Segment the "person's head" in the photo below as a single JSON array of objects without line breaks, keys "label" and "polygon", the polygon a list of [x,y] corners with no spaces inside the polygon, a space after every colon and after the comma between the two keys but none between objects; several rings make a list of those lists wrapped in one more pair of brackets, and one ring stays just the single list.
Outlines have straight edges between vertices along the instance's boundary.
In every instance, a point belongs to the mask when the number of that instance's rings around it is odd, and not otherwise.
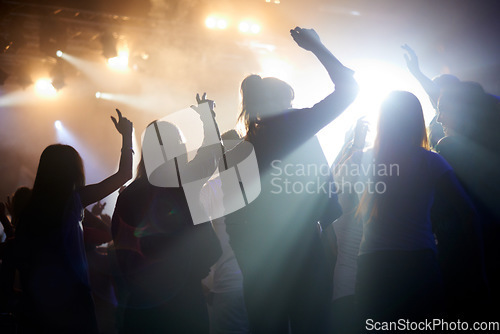
[{"label": "person's head", "polygon": [[[154,142],[159,144],[159,139],[156,137],[159,135],[164,149],[177,152],[178,156],[177,157],[179,164],[183,165],[187,163],[187,153],[184,136],[178,127],[171,122],[155,120],[147,125],[146,132],[150,131],[154,133],[155,138]],[[137,167],[136,179],[142,178],[147,176],[146,169],[146,165],[144,159],[144,146],[141,152],[141,159]]]},{"label": "person's head", "polygon": [[291,104],[294,98],[294,90],[289,84],[279,79],[272,77],[267,77],[263,78],[258,75],[249,75],[241,82],[242,108],[238,120],[243,123],[247,132],[253,128],[257,122],[263,118],[277,114],[291,107]]},{"label": "person's head", "polygon": [[413,147],[421,147],[428,148],[428,141],[424,118],[421,104],[416,96],[409,92],[403,91],[392,91],[381,105],[377,131],[377,136],[375,140],[375,152],[387,152],[396,149],[403,149]]},{"label": "person's head", "polygon": [[476,137],[482,132],[482,128],[489,125],[489,119],[495,115],[495,104],[493,100],[484,90],[480,84],[473,82],[461,82],[443,91],[438,102],[438,116],[437,121],[442,124],[444,131],[447,136],[458,134],[471,138]]},{"label": "person's head", "polygon": [[73,191],[85,185],[85,178],[83,162],[77,151],[72,147],[68,145],[59,144],[55,144],[47,147],[42,153],[39,163],[33,189],[33,194],[39,196],[39,192],[46,192],[54,194],[68,195]]},{"label": "person's head", "polygon": [[19,218],[24,209],[26,208],[30,200],[32,191],[29,187],[21,187],[16,190],[11,199],[12,205],[12,212],[10,212],[12,219],[12,225],[16,226]]},{"label": "person's head", "polygon": [[236,146],[241,140],[241,138],[238,133],[234,128],[223,133],[221,136],[222,141],[226,150],[230,150]]},{"label": "person's head", "polygon": [[447,89],[460,82],[460,80],[456,76],[449,74],[442,74],[440,75],[435,77],[431,80],[439,87],[440,90]]},{"label": "person's head", "polygon": [[37,218],[33,218],[32,222],[36,222],[40,224],[31,224],[40,228],[46,228],[59,226],[65,207],[73,192],[85,185],[85,179],[83,162],[77,151],[71,146],[60,144],[55,144],[47,147],[42,153],[39,163],[30,201],[30,205],[32,214],[36,212]]}]

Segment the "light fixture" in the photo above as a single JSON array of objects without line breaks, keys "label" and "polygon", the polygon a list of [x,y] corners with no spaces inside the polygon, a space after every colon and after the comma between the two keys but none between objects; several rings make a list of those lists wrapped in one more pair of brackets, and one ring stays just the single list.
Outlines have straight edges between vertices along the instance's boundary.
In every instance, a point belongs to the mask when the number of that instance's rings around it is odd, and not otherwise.
[{"label": "light fixture", "polygon": [[206,27],[210,29],[214,29],[217,25],[217,19],[214,17],[207,17],[205,21],[205,23]]},{"label": "light fixture", "polygon": [[254,24],[251,25],[250,30],[252,33],[257,34],[261,31],[260,25],[254,23]]},{"label": "light fixture", "polygon": [[35,90],[37,94],[43,97],[53,97],[57,95],[57,91],[56,90],[53,86],[51,80],[47,78],[43,78],[36,81],[35,86]]},{"label": "light fixture", "polygon": [[250,24],[247,22],[246,21],[242,21],[239,25],[239,30],[244,33],[247,33],[250,29]]}]

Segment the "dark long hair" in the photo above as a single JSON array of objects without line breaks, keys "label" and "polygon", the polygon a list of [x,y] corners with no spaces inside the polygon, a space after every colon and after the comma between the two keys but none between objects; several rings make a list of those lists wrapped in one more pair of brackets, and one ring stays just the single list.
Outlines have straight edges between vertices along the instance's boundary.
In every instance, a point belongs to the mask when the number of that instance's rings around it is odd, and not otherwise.
[{"label": "dark long hair", "polygon": [[60,222],[66,204],[72,193],[85,185],[85,178],[83,162],[77,151],[69,145],[55,144],[47,147],[41,155],[33,188],[30,204],[30,209],[35,211],[37,215],[40,215],[40,221],[46,224],[57,226]]}]

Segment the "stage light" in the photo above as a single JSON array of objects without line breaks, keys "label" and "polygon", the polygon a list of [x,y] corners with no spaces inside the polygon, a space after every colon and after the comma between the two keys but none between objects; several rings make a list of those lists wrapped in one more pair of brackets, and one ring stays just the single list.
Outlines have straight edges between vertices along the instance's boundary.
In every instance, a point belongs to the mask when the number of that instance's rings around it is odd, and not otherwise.
[{"label": "stage light", "polygon": [[217,19],[214,17],[208,17],[205,21],[205,23],[206,27],[210,29],[214,29],[217,25]]},{"label": "stage light", "polygon": [[218,19],[217,22],[217,28],[222,30],[227,28],[228,24],[227,20],[223,19]]},{"label": "stage light", "polygon": [[60,120],[56,120],[54,123],[54,128],[55,126],[56,130],[62,130],[63,126],[62,127],[62,122]]},{"label": "stage light", "polygon": [[128,69],[129,56],[129,52],[125,50],[123,50],[118,52],[118,56],[117,57],[109,58],[108,61],[108,66],[112,69],[122,71],[124,71]]},{"label": "stage light", "polygon": [[44,79],[39,79],[35,84],[35,91],[36,91],[38,95],[45,97],[53,97],[57,95],[57,91],[56,90],[53,86],[51,80],[46,78],[42,78]]},{"label": "stage light", "polygon": [[102,93],[98,91],[98,92],[95,93],[95,97],[98,99],[100,99],[102,94]]},{"label": "stage light", "polygon": [[244,33],[247,33],[250,29],[250,24],[247,22],[246,21],[242,21],[239,25],[239,30]]},{"label": "stage light", "polygon": [[61,50],[57,50],[56,52],[56,56],[60,58],[61,56],[62,58],[63,52]]},{"label": "stage light", "polygon": [[257,24],[252,24],[251,28],[250,26],[250,31],[255,34],[259,33],[261,29],[259,25]]}]

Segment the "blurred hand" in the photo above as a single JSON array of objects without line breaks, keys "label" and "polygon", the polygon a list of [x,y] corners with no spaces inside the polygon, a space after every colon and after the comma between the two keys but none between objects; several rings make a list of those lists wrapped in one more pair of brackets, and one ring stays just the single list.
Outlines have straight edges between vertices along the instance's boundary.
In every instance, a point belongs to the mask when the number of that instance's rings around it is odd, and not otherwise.
[{"label": "blurred hand", "polygon": [[133,125],[131,121],[130,121],[126,118],[122,116],[121,112],[117,109],[116,110],[116,111],[118,115],[118,122],[115,117],[111,116],[111,118],[118,132],[124,136],[131,136],[132,134],[133,129]]},{"label": "blurred hand", "polygon": [[406,44],[405,44],[401,46],[401,48],[408,52],[404,54],[404,57],[408,68],[410,72],[414,75],[421,73],[419,65],[418,58],[414,50]]},{"label": "blurred hand", "polygon": [[91,213],[96,216],[101,216],[104,209],[106,205],[106,203],[101,203],[99,200],[91,209]]},{"label": "blurred hand", "polygon": [[208,105],[213,117],[217,116],[216,115],[214,109],[216,106],[214,101],[212,100],[207,99],[207,95],[205,91],[200,99],[200,96],[197,92],[196,97],[196,98],[198,106],[192,106],[190,107],[194,110],[201,116],[201,110],[199,106],[204,103],[208,103]]},{"label": "blurred hand", "polygon": [[362,117],[357,121],[356,126],[354,132],[353,144],[352,146],[356,148],[363,149],[365,145],[366,138],[369,127],[369,122],[364,119],[364,117]]},{"label": "blurred hand", "polygon": [[290,30],[290,33],[295,42],[302,48],[309,51],[312,51],[322,46],[322,43],[319,36],[314,29],[306,29],[298,27],[294,27],[296,28]]}]

